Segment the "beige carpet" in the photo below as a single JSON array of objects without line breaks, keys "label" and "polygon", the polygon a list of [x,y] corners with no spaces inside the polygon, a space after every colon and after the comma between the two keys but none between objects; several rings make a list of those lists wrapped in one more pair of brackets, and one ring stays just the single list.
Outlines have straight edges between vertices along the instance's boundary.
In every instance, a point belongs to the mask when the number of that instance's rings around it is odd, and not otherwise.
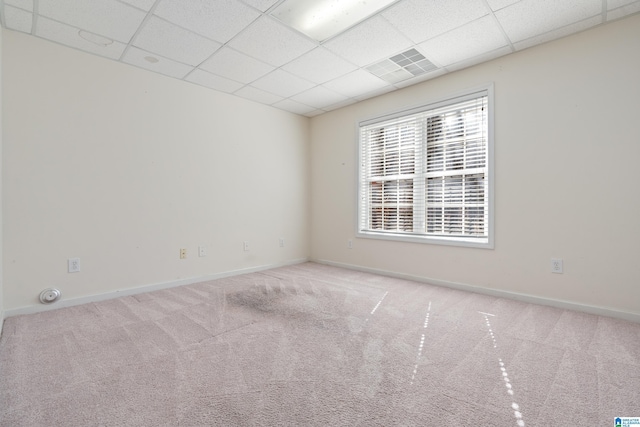
[{"label": "beige carpet", "polygon": [[480,295],[310,263],[32,315],[7,318],[0,344],[0,426],[536,426],[612,426],[616,416],[640,416],[640,324]]}]

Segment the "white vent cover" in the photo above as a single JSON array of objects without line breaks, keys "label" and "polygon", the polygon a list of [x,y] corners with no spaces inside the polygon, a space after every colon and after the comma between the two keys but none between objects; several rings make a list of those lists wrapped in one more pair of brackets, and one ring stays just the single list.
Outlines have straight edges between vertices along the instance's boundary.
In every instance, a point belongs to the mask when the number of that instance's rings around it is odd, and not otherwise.
[{"label": "white vent cover", "polygon": [[435,65],[428,60],[419,52],[414,48],[367,67],[367,70],[378,77],[390,83],[395,83],[438,69]]}]

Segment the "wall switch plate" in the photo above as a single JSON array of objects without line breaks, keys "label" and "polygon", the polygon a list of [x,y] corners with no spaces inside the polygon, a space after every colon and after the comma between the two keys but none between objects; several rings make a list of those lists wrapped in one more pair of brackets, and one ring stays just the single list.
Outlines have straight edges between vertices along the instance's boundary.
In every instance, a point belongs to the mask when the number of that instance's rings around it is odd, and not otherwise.
[{"label": "wall switch plate", "polygon": [[563,272],[563,261],[562,259],[558,259],[552,258],[551,261],[551,272],[553,273],[562,274]]},{"label": "wall switch plate", "polygon": [[244,251],[248,251],[250,250],[249,246],[249,242],[247,241],[243,241],[243,249]]},{"label": "wall switch plate", "polygon": [[207,247],[204,245],[200,245],[198,249],[199,249],[199,257],[203,257],[207,256]]},{"label": "wall switch plate", "polygon": [[187,249],[185,248],[181,248],[180,251],[180,259],[186,259],[187,257]]},{"label": "wall switch plate", "polygon": [[281,247],[281,248],[285,246],[285,242],[284,238],[280,238],[279,241],[279,247]]},{"label": "wall switch plate", "polygon": [[350,239],[349,238],[347,245],[348,249],[352,249],[353,247],[353,241]]},{"label": "wall switch plate", "polygon": [[80,264],[80,258],[69,258],[68,261],[68,272],[71,273],[79,272],[81,271]]}]

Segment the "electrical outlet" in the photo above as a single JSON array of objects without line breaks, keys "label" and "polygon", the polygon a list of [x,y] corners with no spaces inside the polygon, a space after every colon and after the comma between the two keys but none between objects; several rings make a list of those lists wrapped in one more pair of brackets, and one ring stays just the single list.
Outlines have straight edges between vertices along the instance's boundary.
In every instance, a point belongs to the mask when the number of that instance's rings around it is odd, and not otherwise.
[{"label": "electrical outlet", "polygon": [[244,251],[248,251],[250,250],[249,246],[249,242],[247,241],[243,241],[243,249]]},{"label": "electrical outlet", "polygon": [[185,248],[181,248],[180,251],[180,259],[186,259],[187,257],[187,249]]},{"label": "electrical outlet", "polygon": [[79,272],[81,271],[80,264],[80,258],[69,258],[68,261],[68,272],[71,273]]},{"label": "electrical outlet", "polygon": [[285,246],[285,242],[284,238],[280,238],[279,241],[279,247],[281,247],[281,248]]},{"label": "electrical outlet", "polygon": [[348,248],[351,249],[353,248],[353,241],[350,239],[349,238],[347,245]]},{"label": "electrical outlet", "polygon": [[199,251],[199,257],[203,257],[207,256],[207,247],[203,245],[202,245],[198,247]]},{"label": "electrical outlet", "polygon": [[561,259],[556,259],[552,258],[551,261],[551,272],[553,273],[562,274],[563,272],[563,260]]}]

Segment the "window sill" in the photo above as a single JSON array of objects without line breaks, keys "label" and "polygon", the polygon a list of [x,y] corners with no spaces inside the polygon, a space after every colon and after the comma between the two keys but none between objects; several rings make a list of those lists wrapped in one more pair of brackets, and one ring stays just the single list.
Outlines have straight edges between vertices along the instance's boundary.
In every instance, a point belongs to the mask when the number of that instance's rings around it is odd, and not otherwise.
[{"label": "window sill", "polygon": [[450,246],[467,247],[486,249],[494,249],[492,237],[482,238],[448,237],[404,234],[395,234],[381,233],[370,231],[357,231],[356,236],[360,238],[405,242],[425,244],[442,245]]}]

